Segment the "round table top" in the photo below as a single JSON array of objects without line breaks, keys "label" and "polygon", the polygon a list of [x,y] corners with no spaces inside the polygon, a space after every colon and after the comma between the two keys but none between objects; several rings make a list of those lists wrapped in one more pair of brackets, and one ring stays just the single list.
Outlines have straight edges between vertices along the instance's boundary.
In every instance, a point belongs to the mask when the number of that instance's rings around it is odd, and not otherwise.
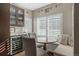
[{"label": "round table top", "polygon": [[58,41],[53,41],[55,42],[36,42],[38,43],[42,43],[45,44],[43,43],[47,44],[51,44],[56,42]]}]

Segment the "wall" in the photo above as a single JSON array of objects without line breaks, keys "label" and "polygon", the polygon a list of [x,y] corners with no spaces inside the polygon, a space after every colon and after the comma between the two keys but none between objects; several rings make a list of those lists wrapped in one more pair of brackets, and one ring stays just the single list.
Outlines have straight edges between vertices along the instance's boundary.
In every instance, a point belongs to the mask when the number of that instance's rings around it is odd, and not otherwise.
[{"label": "wall", "polygon": [[[37,25],[36,21],[37,23],[36,17],[46,16],[60,13],[63,13],[63,32],[64,34],[68,34],[68,35],[72,36],[73,41],[74,39],[74,32],[73,34],[74,28],[74,24],[73,15],[74,17],[73,11],[74,13],[73,6],[75,5],[68,3],[70,4],[66,3],[68,4],[64,3],[66,4],[62,3],[64,4],[53,4],[55,3],[51,4],[50,4],[44,7],[38,9],[34,11],[33,12],[33,30],[36,34],[36,28],[37,30],[36,26],[37,28],[36,24]],[[56,47],[56,46],[49,44],[51,45],[47,45],[48,49],[50,49],[54,50]],[[41,50],[38,51],[39,54],[41,51],[43,51],[43,53],[42,53],[38,55],[44,54],[44,53],[44,51],[40,48]],[[47,12],[44,11],[45,9]],[[48,9],[50,10],[46,10],[47,9]],[[58,5],[58,7],[56,6]]]},{"label": "wall", "polygon": [[10,26],[10,36],[17,35],[21,35],[24,31],[24,27],[22,27]]},{"label": "wall", "polygon": [[[36,23],[37,20],[36,20],[36,17],[40,17],[40,16],[47,16],[47,15],[51,15],[51,14],[63,13],[63,32],[64,34],[68,34],[70,35],[73,36],[73,13],[72,12],[74,11],[72,10],[73,4],[68,4],[68,3],[67,4],[50,4],[46,6],[45,7],[39,8],[40,9],[34,10],[33,12],[27,9],[25,9],[25,18],[24,19],[25,19],[25,22],[24,22],[24,27],[15,27],[16,30],[15,31],[12,35],[14,34],[22,34],[23,32],[31,32],[32,30],[33,29],[33,32],[36,32],[36,25],[38,24]],[[37,50],[38,51],[37,53],[39,53],[38,55],[44,54],[45,51],[43,51],[43,49],[40,48]],[[27,19],[32,19],[33,20],[33,25],[32,22]],[[29,21],[29,23],[30,25],[27,25],[27,22]],[[30,26],[32,24],[33,27]],[[45,9],[47,12],[44,11]],[[49,10],[46,10],[46,9],[49,9]],[[28,28],[29,30],[27,30]],[[57,5],[58,5],[58,8]],[[50,48],[51,46],[49,47]],[[31,29],[31,28],[33,28]],[[28,26],[28,27],[27,26]],[[30,27],[29,27],[30,26]],[[41,51],[42,51],[42,52]],[[41,52],[41,53],[40,53]],[[43,52],[43,53],[42,53]]]},{"label": "wall", "polygon": [[[34,23],[34,32],[36,32],[36,23],[37,25],[36,21],[36,17],[45,16],[53,14],[62,13],[63,13],[63,32],[64,34],[68,34],[72,36],[72,26],[73,28],[72,21],[72,8],[73,4],[67,4],[69,3],[65,4],[54,4],[55,3],[48,5],[44,7],[38,9],[33,12],[34,17],[33,21],[34,19],[33,25]],[[46,9],[50,8],[49,9],[47,13],[43,10],[45,9],[48,8]],[[58,7],[56,6],[58,5]],[[56,9],[56,7],[57,7],[57,8]]]}]

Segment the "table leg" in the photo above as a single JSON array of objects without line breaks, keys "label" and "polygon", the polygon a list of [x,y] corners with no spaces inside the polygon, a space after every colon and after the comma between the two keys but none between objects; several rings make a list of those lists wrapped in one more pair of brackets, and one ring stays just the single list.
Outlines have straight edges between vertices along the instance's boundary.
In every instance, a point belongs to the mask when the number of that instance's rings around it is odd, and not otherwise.
[{"label": "table leg", "polygon": [[47,50],[46,43],[44,43],[43,49],[46,50]]}]

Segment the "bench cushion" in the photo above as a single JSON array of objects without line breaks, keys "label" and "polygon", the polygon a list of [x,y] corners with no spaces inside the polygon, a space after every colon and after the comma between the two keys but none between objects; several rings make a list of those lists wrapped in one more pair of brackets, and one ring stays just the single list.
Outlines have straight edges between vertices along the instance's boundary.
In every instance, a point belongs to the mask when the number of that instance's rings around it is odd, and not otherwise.
[{"label": "bench cushion", "polygon": [[73,56],[74,54],[73,47],[67,46],[60,44],[59,45],[54,51],[56,53],[67,56]]}]

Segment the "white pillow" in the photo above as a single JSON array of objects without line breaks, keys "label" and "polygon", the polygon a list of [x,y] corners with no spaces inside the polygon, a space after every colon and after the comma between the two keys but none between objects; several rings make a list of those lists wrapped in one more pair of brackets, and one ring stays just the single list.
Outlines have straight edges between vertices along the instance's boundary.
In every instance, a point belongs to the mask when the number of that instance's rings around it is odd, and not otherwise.
[{"label": "white pillow", "polygon": [[67,45],[67,40],[68,40],[66,36],[63,36],[60,43],[64,45]]},{"label": "white pillow", "polygon": [[63,34],[61,38],[61,39],[60,43],[64,45],[68,45],[69,43],[70,36],[66,34]]},{"label": "white pillow", "polygon": [[74,47],[74,41],[71,37],[71,39],[69,39],[68,44],[69,42],[69,46]]}]

